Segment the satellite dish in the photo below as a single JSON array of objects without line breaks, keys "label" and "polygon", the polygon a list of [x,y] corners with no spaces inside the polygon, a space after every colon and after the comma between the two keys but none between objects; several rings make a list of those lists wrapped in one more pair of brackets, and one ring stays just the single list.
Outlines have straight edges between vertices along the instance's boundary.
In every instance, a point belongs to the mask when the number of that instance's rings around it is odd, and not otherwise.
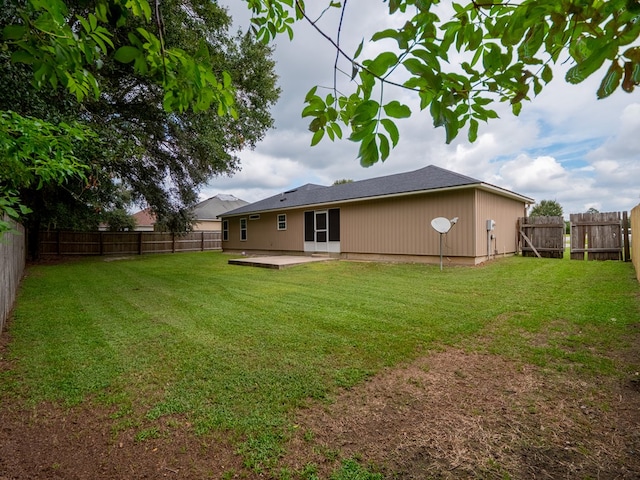
[{"label": "satellite dish", "polygon": [[431,225],[437,232],[442,234],[447,233],[450,229],[452,225],[451,221],[449,219],[442,217],[438,217],[431,220]]}]

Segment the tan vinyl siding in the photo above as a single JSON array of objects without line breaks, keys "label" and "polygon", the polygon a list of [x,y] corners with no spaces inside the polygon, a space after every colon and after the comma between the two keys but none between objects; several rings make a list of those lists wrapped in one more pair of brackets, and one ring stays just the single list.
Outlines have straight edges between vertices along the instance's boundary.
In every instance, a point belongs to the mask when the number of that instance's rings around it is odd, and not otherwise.
[{"label": "tan vinyl siding", "polygon": [[221,231],[221,221],[217,220],[205,220],[194,223],[193,228],[194,231]]},{"label": "tan vinyl siding", "polygon": [[[517,251],[516,220],[524,214],[525,206],[522,201],[506,198],[491,192],[471,188],[460,190],[444,191],[360,201],[339,203],[330,205],[261,213],[259,219],[251,220],[249,215],[229,217],[229,240],[223,243],[223,249],[229,251],[288,253],[304,253],[304,212],[340,208],[340,231],[339,254],[344,258],[419,261],[437,261],[440,253],[440,235],[431,226],[431,219],[438,217],[453,218],[458,216],[458,221],[443,238],[443,255],[450,258],[447,262],[475,264],[487,259],[487,239],[486,220],[493,219],[496,223],[495,233],[498,242],[492,245],[491,254],[511,254]],[[240,218],[247,218],[247,241],[240,241]],[[286,214],[287,230],[278,230],[278,214]]]},{"label": "tan vinyl siding", "polygon": [[[251,250],[274,251],[303,251],[303,211],[288,211],[286,212],[271,212],[261,213],[259,219],[251,220],[248,215],[240,217],[229,217],[229,240],[223,243],[223,249],[230,250]],[[287,213],[287,230],[278,230],[277,217],[278,213]],[[247,218],[247,241],[240,241],[240,218]]]},{"label": "tan vinyl siding", "polygon": [[472,190],[423,194],[357,203],[345,204],[341,206],[341,253],[366,253],[408,255],[439,255],[440,236],[431,226],[430,221],[436,217],[459,218],[458,222],[445,237],[444,254],[460,256],[474,256],[474,194]]},{"label": "tan vinyl siding", "polygon": [[487,237],[486,220],[492,219],[497,223],[494,232],[493,232],[497,239],[493,242],[491,254],[493,254],[495,249],[499,255],[504,254],[510,254],[517,251],[517,219],[525,215],[525,203],[496,195],[492,193],[480,190],[476,190],[476,211],[477,215],[476,225],[477,235],[475,247],[477,257],[486,256],[487,252]]}]

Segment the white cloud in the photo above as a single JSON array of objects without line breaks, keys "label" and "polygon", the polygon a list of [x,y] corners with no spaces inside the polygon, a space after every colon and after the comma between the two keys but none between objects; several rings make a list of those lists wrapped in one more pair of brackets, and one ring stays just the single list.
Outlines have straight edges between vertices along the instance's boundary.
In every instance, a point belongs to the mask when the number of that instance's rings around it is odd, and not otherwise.
[{"label": "white cloud", "polygon": [[535,194],[546,193],[552,191],[560,192],[566,188],[570,175],[568,171],[553,157],[547,156],[532,158],[525,154],[520,154],[515,159],[503,163],[499,170],[499,174],[503,181],[517,191],[526,191]]},{"label": "white cloud", "polygon": [[[593,207],[601,211],[629,210],[640,202],[640,104],[637,95],[617,92],[605,100],[596,100],[596,90],[604,72],[600,72],[578,85],[567,84],[563,78],[568,65],[559,65],[554,72],[555,78],[539,95],[524,105],[520,117],[513,117],[507,104],[494,105],[501,118],[480,125],[478,141],[468,144],[465,131],[450,145],[446,145],[444,128],[434,128],[428,111],[418,112],[416,100],[404,91],[387,89],[384,93],[411,105],[415,113],[411,119],[399,121],[400,143],[387,161],[366,169],[360,167],[357,157],[357,145],[347,140],[332,142],[325,140],[315,147],[310,147],[311,135],[307,128],[310,120],[301,118],[305,94],[313,85],[332,86],[335,51],[310,25],[301,22],[295,26],[296,36],[291,44],[285,36],[278,40],[275,57],[283,95],[273,111],[276,127],[254,151],[241,153],[242,171],[231,178],[217,178],[206,191],[212,193],[231,193],[251,202],[305,183],[330,184],[338,178],[362,179],[417,169],[432,163],[540,200],[554,199],[560,202],[566,213],[581,212]],[[388,7],[365,0],[350,0],[341,35],[341,46],[350,54],[362,39],[368,40],[373,32],[389,25]],[[226,0],[232,14],[241,16],[247,24],[246,3]],[[324,4],[309,2],[309,8],[324,8]],[[322,25],[329,25],[331,18],[327,17]],[[336,38],[336,32],[326,31]]]}]

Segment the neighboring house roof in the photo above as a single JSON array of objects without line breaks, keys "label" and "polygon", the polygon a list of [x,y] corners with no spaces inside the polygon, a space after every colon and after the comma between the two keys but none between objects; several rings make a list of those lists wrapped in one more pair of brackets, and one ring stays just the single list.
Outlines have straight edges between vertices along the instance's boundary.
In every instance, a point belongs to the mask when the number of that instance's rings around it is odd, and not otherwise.
[{"label": "neighboring house roof", "polygon": [[156,222],[156,216],[152,213],[150,208],[147,208],[136,213],[132,215],[136,222],[136,226],[139,227],[150,226],[154,226]]},{"label": "neighboring house roof", "polygon": [[448,190],[473,187],[491,191],[500,195],[519,200],[525,203],[534,203],[533,199],[461,174],[456,173],[436,166],[430,165],[419,170],[330,186],[323,186],[312,184],[307,184],[260,201],[226,212],[225,216],[234,216],[244,214],[316,205],[321,205],[341,202],[420,193],[431,191]]},{"label": "neighboring house roof", "polygon": [[231,210],[248,205],[248,202],[231,195],[223,194],[218,194],[199,203],[194,207],[193,212],[197,221],[214,220],[218,220],[218,216]]}]

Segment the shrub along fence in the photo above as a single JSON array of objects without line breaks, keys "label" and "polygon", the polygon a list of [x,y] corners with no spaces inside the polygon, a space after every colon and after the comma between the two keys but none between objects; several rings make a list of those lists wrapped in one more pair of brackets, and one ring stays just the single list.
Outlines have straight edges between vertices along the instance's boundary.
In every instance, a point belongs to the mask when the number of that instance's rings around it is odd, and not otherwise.
[{"label": "shrub along fence", "polygon": [[[640,204],[632,209],[630,217],[631,229],[631,258],[633,262],[635,268],[638,281],[640,281]],[[635,235],[635,243],[633,239]]]},{"label": "shrub along fence", "polygon": [[[23,226],[13,222],[15,231],[5,233],[0,236],[0,332],[1,332],[14,304],[18,288],[25,269],[26,248],[25,233]],[[8,216],[3,219],[9,221]]]},{"label": "shrub along fence", "polygon": [[221,249],[221,232],[215,231],[202,231],[179,234],[159,232],[83,232],[61,231],[44,231],[39,233],[39,252],[40,256],[61,255],[120,255],[185,252],[219,250]]}]

